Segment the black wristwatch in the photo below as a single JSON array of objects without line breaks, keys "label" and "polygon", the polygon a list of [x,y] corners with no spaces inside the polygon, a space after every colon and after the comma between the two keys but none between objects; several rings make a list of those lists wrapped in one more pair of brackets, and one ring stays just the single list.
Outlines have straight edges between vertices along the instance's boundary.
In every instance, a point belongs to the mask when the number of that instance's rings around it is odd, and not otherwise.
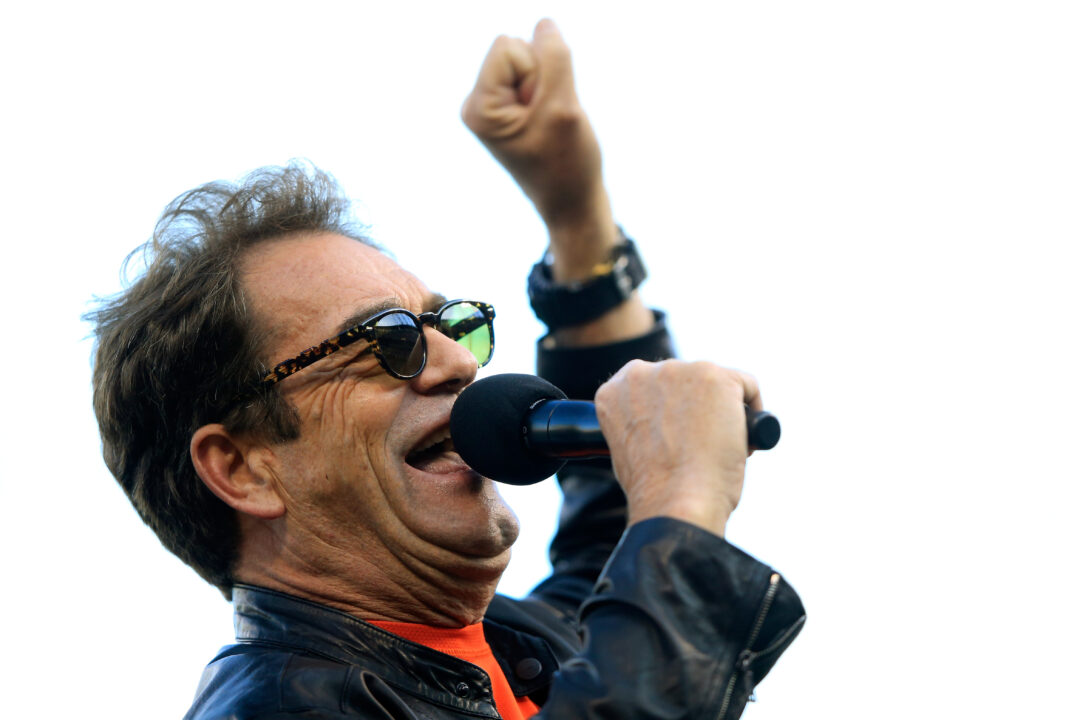
[{"label": "black wristwatch", "polygon": [[533,266],[528,279],[528,293],[531,305],[537,317],[551,330],[585,323],[601,316],[627,299],[646,277],[647,273],[634,244],[619,228],[620,243],[613,248],[610,258],[594,267],[592,277],[564,285],[553,283],[547,255]]}]

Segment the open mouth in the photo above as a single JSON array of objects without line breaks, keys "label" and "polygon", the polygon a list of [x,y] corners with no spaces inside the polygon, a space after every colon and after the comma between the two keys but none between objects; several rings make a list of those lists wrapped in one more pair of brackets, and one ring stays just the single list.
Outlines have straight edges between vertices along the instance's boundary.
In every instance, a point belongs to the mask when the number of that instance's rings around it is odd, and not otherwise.
[{"label": "open mouth", "polygon": [[442,428],[424,439],[412,450],[406,455],[405,460],[408,465],[427,473],[446,473],[459,471],[467,468],[455,450],[448,428]]}]

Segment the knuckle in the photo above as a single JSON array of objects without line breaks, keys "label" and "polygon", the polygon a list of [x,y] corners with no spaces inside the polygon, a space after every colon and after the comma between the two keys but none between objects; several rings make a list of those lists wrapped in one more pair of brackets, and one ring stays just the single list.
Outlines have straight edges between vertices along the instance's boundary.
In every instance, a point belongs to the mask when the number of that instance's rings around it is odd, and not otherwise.
[{"label": "knuckle", "polygon": [[623,381],[632,384],[639,384],[646,381],[649,376],[656,372],[656,364],[647,362],[639,359],[635,359],[626,364],[619,373],[625,377]]},{"label": "knuckle", "polygon": [[737,371],[729,369],[708,361],[681,362],[676,366],[672,366],[670,373],[671,382],[689,384],[699,388],[703,391],[718,392],[726,394],[730,393],[743,394],[743,384],[742,375]]},{"label": "knuckle", "polygon": [[594,396],[594,402],[597,406],[598,410],[602,406],[607,405],[615,392],[614,383],[616,379],[612,378],[600,386]]},{"label": "knuckle", "polygon": [[660,362],[655,365],[655,369],[657,380],[660,383],[673,385],[681,383],[691,379],[693,375],[692,364],[675,359],[669,359]]},{"label": "knuckle", "polygon": [[612,403],[616,395],[620,392],[620,388],[627,378],[627,371],[625,367],[599,386],[594,396],[594,402],[598,405]]},{"label": "knuckle", "polygon": [[553,127],[563,131],[576,130],[583,122],[585,117],[582,107],[575,102],[559,101],[551,100],[547,109],[546,109],[548,120]]},{"label": "knuckle", "polygon": [[641,360],[634,359],[626,363],[619,368],[607,381],[608,382],[616,381],[623,376],[630,372],[633,367],[641,363]]},{"label": "knuckle", "polygon": [[721,385],[725,385],[738,384],[738,380],[734,372],[710,362],[705,361],[701,361],[695,364],[695,371],[705,381]]},{"label": "knuckle", "polygon": [[474,105],[472,95],[470,95],[463,103],[460,112],[460,116],[463,123],[470,128],[474,126],[477,112]]},{"label": "knuckle", "polygon": [[698,360],[686,364],[689,373],[698,376],[705,378],[712,377],[721,377],[729,371],[712,362],[703,360]]},{"label": "knuckle", "polygon": [[675,359],[665,359],[654,364],[659,372],[667,374],[676,374],[689,365],[686,361]]}]

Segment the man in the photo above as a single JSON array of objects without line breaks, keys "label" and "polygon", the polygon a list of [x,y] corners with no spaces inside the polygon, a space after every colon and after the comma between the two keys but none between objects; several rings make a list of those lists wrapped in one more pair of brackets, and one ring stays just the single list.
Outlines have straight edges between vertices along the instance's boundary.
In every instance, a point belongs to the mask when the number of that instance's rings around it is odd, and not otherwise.
[{"label": "man", "polygon": [[205,185],[174,200],[158,224],[144,277],[96,313],[95,402],[108,465],[163,543],[234,601],[238,643],[223,650],[207,668],[188,718],[367,717],[377,718],[546,717],[736,717],[759,680],[802,627],[803,606],[780,576],[722,540],[726,520],[739,500],[747,451],[744,404],[761,408],[753,378],[705,363],[654,362],[672,354],[663,322],[633,294],[611,300],[590,290],[611,281],[610,262],[634,253],[614,224],[602,179],[598,144],[576,98],[568,49],[552,23],[540,21],[531,42],[498,38],[463,109],[464,120],[522,187],[549,228],[552,264],[536,268],[535,301],[552,329],[540,348],[541,372],[576,397],[594,398],[615,467],[580,464],[562,473],[565,507],[552,549],[553,575],[522,601],[494,595],[519,527],[491,483],[463,464],[447,437],[450,407],[491,355],[493,310],[481,301],[448,302],[369,243],[349,220],[348,205],[328,176],[300,165],[258,171],[239,185]]}]

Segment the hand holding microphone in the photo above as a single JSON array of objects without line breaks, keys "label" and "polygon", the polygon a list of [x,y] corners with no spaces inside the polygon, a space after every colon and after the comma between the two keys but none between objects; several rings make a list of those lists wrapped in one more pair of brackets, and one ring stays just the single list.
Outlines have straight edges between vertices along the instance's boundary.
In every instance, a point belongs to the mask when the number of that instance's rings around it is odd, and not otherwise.
[{"label": "hand holding microphone", "polygon": [[[750,376],[706,363],[634,361],[601,387],[594,403],[566,401],[560,390],[533,375],[494,375],[465,389],[451,415],[451,430],[457,450],[472,467],[487,477],[516,484],[527,484],[544,479],[560,469],[566,458],[611,454],[619,480],[630,499],[631,518],[662,514],[680,516],[719,532],[741,493],[742,471],[749,448],[769,449],[779,440],[779,424],[772,416],[762,412],[756,383]],[[722,487],[722,502],[711,496]]]}]

